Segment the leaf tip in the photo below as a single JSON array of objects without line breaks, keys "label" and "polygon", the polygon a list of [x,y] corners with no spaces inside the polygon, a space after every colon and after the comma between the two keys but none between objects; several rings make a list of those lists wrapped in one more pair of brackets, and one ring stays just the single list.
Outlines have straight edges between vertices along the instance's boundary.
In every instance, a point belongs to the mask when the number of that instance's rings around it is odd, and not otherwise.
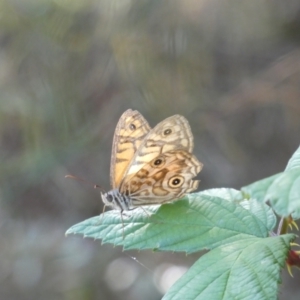
[{"label": "leaf tip", "polygon": [[67,237],[69,235],[75,233],[70,229],[68,229],[65,233],[65,237]]},{"label": "leaf tip", "polygon": [[291,270],[291,266],[289,264],[285,264],[287,265],[288,274],[289,273],[291,277],[294,277]]}]

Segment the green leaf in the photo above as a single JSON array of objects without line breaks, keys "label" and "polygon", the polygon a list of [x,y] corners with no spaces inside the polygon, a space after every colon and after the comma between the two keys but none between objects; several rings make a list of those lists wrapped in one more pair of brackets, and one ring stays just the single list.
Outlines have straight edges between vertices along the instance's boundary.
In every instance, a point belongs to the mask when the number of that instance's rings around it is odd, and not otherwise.
[{"label": "green leaf", "polygon": [[241,191],[243,192],[245,197],[252,198],[254,198],[260,201],[267,201],[268,199],[265,200],[266,191],[268,190],[273,183],[282,173],[280,173],[272,176],[255,182],[247,186],[243,187],[242,187]]},{"label": "green leaf", "polygon": [[243,192],[260,201],[269,201],[271,205],[277,214],[281,216],[289,216],[291,213],[294,219],[298,219],[300,216],[300,168],[293,168],[281,173],[280,173],[268,178],[261,180],[242,188]]},{"label": "green leaf", "polygon": [[222,197],[222,199],[233,202],[238,203],[244,208],[248,210],[252,213],[264,223],[267,227],[270,232],[276,225],[276,217],[271,207],[270,206],[260,202],[255,199],[244,199],[242,192],[231,188],[216,188],[214,189],[207,190],[199,193],[199,195],[205,195],[209,196]]},{"label": "green leaf", "polygon": [[238,202],[243,200],[244,198],[242,193],[238,190],[231,188],[213,188],[215,189],[211,189],[200,192],[199,194],[214,197],[218,197],[228,201],[234,202]]},{"label": "green leaf", "polygon": [[241,202],[240,201],[240,205],[251,212],[265,224],[269,231],[272,231],[276,225],[277,221],[276,217],[271,207],[264,203],[259,202],[255,199],[251,199],[249,200],[245,200]]},{"label": "green leaf", "polygon": [[204,249],[210,249],[225,243],[230,243],[242,239],[246,239],[250,236],[263,237],[267,237],[270,229],[270,221],[266,218],[257,217],[251,210],[244,208],[240,205],[218,197],[209,196],[204,193],[190,194],[187,199],[177,201],[173,203],[163,205],[159,207],[146,207],[147,215],[143,209],[136,209],[123,215],[123,225],[120,212],[116,211],[109,211],[102,215],[89,219],[71,227],[66,234],[81,234],[87,237],[92,237],[96,239],[102,239],[103,243],[112,243],[116,245],[123,245],[125,249],[151,249],[175,251],[195,252]]},{"label": "green leaf", "polygon": [[289,161],[286,167],[285,171],[292,170],[290,169],[300,168],[300,145]]},{"label": "green leaf", "polygon": [[269,201],[271,205],[274,210],[278,215],[286,217],[290,215],[295,219],[300,219],[300,146],[290,159],[284,172],[280,173],[256,182],[242,188],[242,191],[246,197],[251,197],[256,199],[261,202]]},{"label": "green leaf", "polygon": [[210,299],[219,300],[233,299],[237,300],[270,299],[277,299],[278,288],[278,284],[280,280],[280,270],[283,266],[289,249],[289,244],[295,236],[290,234],[281,236],[265,238],[250,238],[224,245],[214,249],[200,258],[171,288],[163,298],[163,300],[195,300],[205,300]]}]

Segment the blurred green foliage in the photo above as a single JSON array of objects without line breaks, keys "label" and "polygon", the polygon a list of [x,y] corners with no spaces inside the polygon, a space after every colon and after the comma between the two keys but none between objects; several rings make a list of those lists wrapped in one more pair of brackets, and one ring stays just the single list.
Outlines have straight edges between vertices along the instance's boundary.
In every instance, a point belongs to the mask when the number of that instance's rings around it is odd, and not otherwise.
[{"label": "blurred green foliage", "polygon": [[[95,190],[64,179],[64,175],[71,173],[109,188],[109,163],[113,131],[119,117],[127,108],[138,109],[152,125],[175,113],[183,114],[190,122],[195,138],[195,155],[205,164],[201,175],[201,189],[224,186],[239,187],[282,170],[287,160],[299,144],[300,117],[300,96],[299,1],[216,1],[194,0],[179,1],[121,0],[0,0],[0,255],[0,299],[139,299],[142,281],[144,299],[161,299],[161,291],[154,292],[153,274],[143,267],[139,269],[139,285],[134,283],[125,289],[117,291],[110,287],[105,276],[110,261],[123,255],[119,250],[76,238],[64,239],[64,232],[71,225],[85,218],[97,215],[101,210],[100,196]],[[143,264],[150,265],[154,272],[162,262],[179,265],[184,263],[178,257],[157,253],[150,258],[148,254],[135,254]],[[299,288],[295,282],[285,284],[281,297]]]}]

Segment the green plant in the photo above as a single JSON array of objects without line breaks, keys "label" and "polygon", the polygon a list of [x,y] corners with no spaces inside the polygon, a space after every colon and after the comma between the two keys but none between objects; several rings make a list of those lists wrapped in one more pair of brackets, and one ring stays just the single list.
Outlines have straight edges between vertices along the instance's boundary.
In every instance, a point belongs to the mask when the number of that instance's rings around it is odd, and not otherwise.
[{"label": "green plant", "polygon": [[[123,216],[123,222],[119,211],[109,211],[101,215],[84,221],[71,227],[66,234],[79,234],[97,239],[102,239],[103,243],[111,243],[115,245],[122,245],[125,249],[151,249],[159,251],[167,251],[193,253],[207,248],[211,251],[203,255],[199,259],[171,288],[162,299],[277,299],[280,271],[286,262],[289,267],[300,264],[298,252],[290,249],[292,242],[296,235],[287,233],[289,225],[295,224],[293,220],[300,218],[300,146],[290,160],[284,172],[256,182],[244,187],[240,191],[228,188],[214,189],[188,195],[184,199],[165,205],[146,208],[150,216],[141,207]],[[282,218],[275,233],[277,221],[275,213]]]}]

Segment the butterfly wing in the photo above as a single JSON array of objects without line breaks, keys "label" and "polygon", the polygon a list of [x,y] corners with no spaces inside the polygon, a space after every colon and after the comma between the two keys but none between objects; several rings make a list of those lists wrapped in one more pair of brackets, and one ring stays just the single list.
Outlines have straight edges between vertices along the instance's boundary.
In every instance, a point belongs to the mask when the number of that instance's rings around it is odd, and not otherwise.
[{"label": "butterfly wing", "polygon": [[[147,164],[155,158],[164,153],[169,151],[181,149],[191,153],[193,149],[193,136],[188,122],[183,116],[175,115],[164,120],[158,124],[145,136],[143,141],[133,157],[131,162],[128,166],[123,180],[120,184],[127,181],[126,177],[130,178],[134,174],[135,174]],[[122,187],[119,188],[122,190]]]},{"label": "butterfly wing", "polygon": [[148,123],[145,119],[139,112],[129,109],[123,113],[119,120],[115,130],[113,141],[111,160],[110,171],[110,180],[112,188],[118,187],[121,181],[124,176],[126,170],[138,148],[139,148],[145,137],[151,129]]},{"label": "butterfly wing", "polygon": [[184,150],[174,150],[163,153],[144,165],[138,172],[127,179],[122,185],[122,189],[124,193],[130,196],[132,205],[133,207],[137,206],[146,205],[160,204],[181,198],[184,194],[189,193],[197,189],[199,182],[198,180],[192,180],[201,170],[203,166],[194,155]]}]

